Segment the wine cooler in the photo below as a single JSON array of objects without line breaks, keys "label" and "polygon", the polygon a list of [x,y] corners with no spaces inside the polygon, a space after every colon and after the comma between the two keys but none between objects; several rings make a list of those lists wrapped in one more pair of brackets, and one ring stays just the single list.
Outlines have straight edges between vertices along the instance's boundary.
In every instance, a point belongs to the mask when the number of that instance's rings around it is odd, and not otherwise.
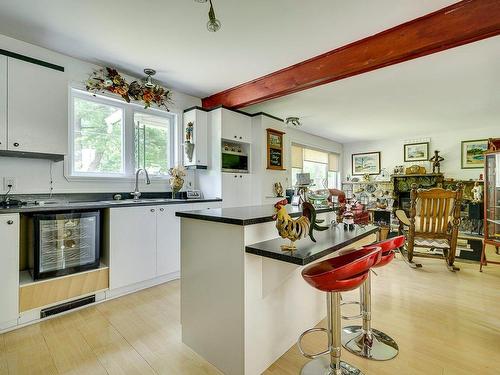
[{"label": "wine cooler", "polygon": [[99,267],[100,257],[100,216],[99,211],[89,212],[53,213],[34,214],[30,217],[29,252],[29,263],[31,274],[35,280],[70,274]]}]

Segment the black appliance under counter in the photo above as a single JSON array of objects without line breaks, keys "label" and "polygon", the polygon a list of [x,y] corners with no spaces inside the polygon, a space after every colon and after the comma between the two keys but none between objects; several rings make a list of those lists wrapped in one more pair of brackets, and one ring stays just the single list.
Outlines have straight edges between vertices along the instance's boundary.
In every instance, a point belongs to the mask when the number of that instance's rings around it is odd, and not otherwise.
[{"label": "black appliance under counter", "polygon": [[289,240],[278,238],[261,242],[246,246],[245,251],[248,253],[303,266],[350,245],[370,235],[378,232],[379,228],[373,225],[362,226],[356,225],[354,230],[345,230],[343,225],[339,225],[328,230],[320,232],[315,230],[314,236],[318,242],[314,242],[308,237],[295,242],[297,249],[293,251],[282,251],[280,246],[284,244],[288,244]]}]

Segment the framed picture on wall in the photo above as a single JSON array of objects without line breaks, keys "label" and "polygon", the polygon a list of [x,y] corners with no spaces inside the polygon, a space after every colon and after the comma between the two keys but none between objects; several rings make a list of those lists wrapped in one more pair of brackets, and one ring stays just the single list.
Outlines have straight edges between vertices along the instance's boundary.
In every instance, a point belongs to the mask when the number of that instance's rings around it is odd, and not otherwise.
[{"label": "framed picture on wall", "polygon": [[484,152],[488,150],[488,139],[482,139],[480,140],[470,140],[461,142],[461,168],[464,169],[480,168],[484,168]]},{"label": "framed picture on wall", "polygon": [[283,137],[285,133],[274,129],[269,128],[266,129],[267,133],[267,169],[278,170],[285,170],[283,163],[284,145],[283,141]]},{"label": "framed picture on wall", "polygon": [[405,144],[404,147],[404,162],[429,161],[429,142],[423,142],[419,143]]},{"label": "framed picture on wall", "polygon": [[352,175],[363,175],[365,174],[376,175],[380,174],[381,154],[380,152],[372,152],[368,153],[364,153],[352,154]]}]

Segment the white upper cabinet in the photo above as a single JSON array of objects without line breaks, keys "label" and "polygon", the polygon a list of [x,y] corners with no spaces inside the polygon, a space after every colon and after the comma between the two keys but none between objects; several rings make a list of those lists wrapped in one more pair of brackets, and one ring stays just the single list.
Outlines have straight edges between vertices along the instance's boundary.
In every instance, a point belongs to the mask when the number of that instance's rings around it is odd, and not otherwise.
[{"label": "white upper cabinet", "polygon": [[[8,138],[7,150],[16,151],[56,154],[67,154],[68,144],[68,93],[67,80],[64,73],[50,68],[12,58],[7,58],[7,79],[8,83],[7,94],[8,116],[7,120]],[[0,101],[3,92],[0,88]],[[0,85],[4,82],[0,78]]]},{"label": "white upper cabinet", "polygon": [[7,56],[0,56],[0,150],[6,150],[7,146]]},{"label": "white upper cabinet", "polygon": [[[205,111],[197,109],[193,109],[183,114],[183,138],[184,160],[184,166],[188,167],[190,166],[207,167],[208,163],[208,144],[207,140],[208,134],[208,115]],[[188,154],[190,146],[192,149],[192,156]],[[190,142],[186,142],[189,136],[190,138]]]},{"label": "white upper cabinet", "polygon": [[228,140],[249,143],[251,143],[251,117],[247,115],[233,111],[222,108],[222,116],[221,120],[222,124],[222,138]]}]

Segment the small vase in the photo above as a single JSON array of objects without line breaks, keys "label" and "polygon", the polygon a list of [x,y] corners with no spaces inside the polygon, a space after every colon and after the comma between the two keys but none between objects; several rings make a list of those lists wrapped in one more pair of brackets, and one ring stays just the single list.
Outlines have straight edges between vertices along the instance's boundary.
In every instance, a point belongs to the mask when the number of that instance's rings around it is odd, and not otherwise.
[{"label": "small vase", "polygon": [[172,198],[176,199],[175,198],[175,195],[180,191],[184,183],[184,181],[182,178],[178,177],[173,177],[171,178],[170,179],[170,184],[172,192]]}]

